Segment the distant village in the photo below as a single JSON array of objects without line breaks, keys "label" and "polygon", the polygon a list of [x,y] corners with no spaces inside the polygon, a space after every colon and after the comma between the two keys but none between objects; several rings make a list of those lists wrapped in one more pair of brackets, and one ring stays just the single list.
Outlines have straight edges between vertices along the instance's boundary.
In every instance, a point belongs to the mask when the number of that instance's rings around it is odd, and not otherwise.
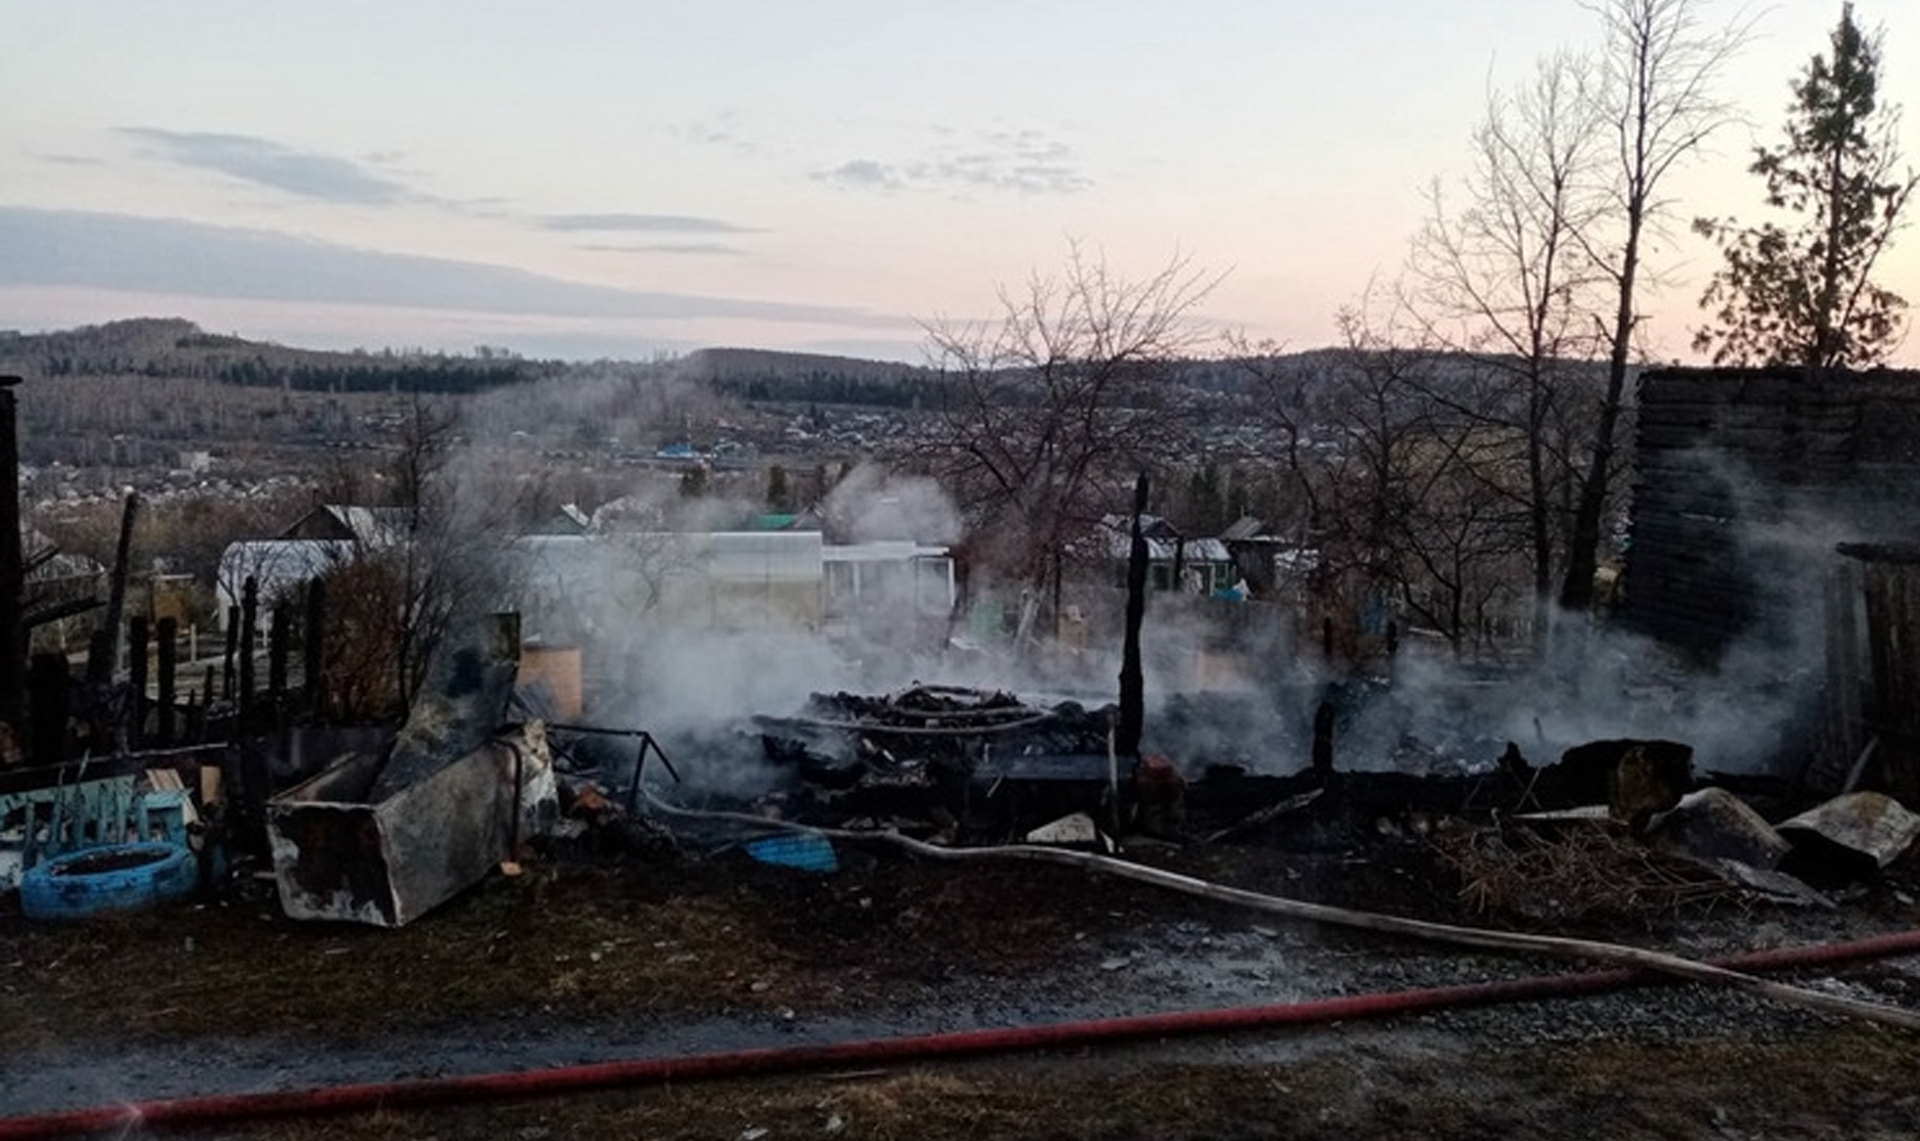
[{"label": "distant village", "polygon": [[[833,493],[857,470],[862,480],[933,443],[944,429],[940,417],[907,401],[875,406],[806,398],[835,395],[831,357],[765,363],[753,382],[683,378],[701,366],[587,366],[433,400],[434,463],[472,463],[512,475],[511,509],[489,519],[502,548],[520,551],[510,604],[547,617],[570,638],[589,617],[559,608],[559,596],[581,593],[585,566],[624,544],[629,565],[672,564],[744,607],[749,578],[759,575],[757,610],[811,628],[850,620],[857,597],[870,617],[902,591],[917,622],[1008,636],[1021,624],[1019,592],[968,591],[969,536],[955,511],[912,534],[918,520],[892,519],[875,535],[858,518],[858,498],[885,499],[885,479],[837,502]],[[153,606],[216,638],[238,606],[243,581],[255,577],[265,598],[288,596],[333,565],[408,542],[414,526],[394,467],[423,448],[420,393],[345,390],[308,360],[301,388],[284,375],[260,388],[202,376],[219,368],[178,354],[178,344],[201,344],[169,322],[102,329],[99,340],[117,344],[137,330],[168,350],[86,366],[65,355],[22,385],[21,501],[35,593],[48,603],[105,595],[123,513],[134,498],[134,574]],[[1223,600],[1302,601],[1315,557],[1304,534],[1255,515],[1253,469],[1275,465],[1290,442],[1274,426],[1225,415],[1195,420],[1192,463],[1159,499],[1168,507],[1146,519],[1154,589]],[[1068,550],[1096,595],[1118,590],[1127,551],[1127,518],[1109,510],[1084,521]],[[82,611],[34,626],[34,649],[82,655],[98,613]],[[1048,626],[1083,645],[1091,614],[1115,611],[1110,599],[1061,605]],[[621,390],[644,386],[658,415],[599,415]],[[749,550],[781,551],[779,572],[746,571]],[[660,604],[659,584],[629,583],[625,596]],[[160,388],[176,399],[142,411],[142,388]],[[543,404],[570,383],[565,414],[545,416]],[[771,595],[794,596],[798,582],[805,604],[764,606]],[[853,395],[893,400],[870,380]],[[730,390],[782,397],[752,400],[723,395]],[[630,553],[647,544],[662,549],[649,560]],[[902,365],[901,385],[923,380]],[[1196,400],[1227,403],[1196,386]]]}]

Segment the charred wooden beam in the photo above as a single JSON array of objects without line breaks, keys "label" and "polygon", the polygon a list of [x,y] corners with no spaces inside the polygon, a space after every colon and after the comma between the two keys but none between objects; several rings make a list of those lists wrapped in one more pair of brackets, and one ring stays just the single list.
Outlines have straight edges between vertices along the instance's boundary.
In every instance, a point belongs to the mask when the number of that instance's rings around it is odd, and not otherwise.
[{"label": "charred wooden beam", "polygon": [[129,641],[129,671],[130,697],[126,736],[127,748],[137,751],[143,747],[149,700],[148,695],[149,631],[147,618],[143,615],[131,619]]},{"label": "charred wooden beam", "polygon": [[1334,737],[1337,714],[1337,707],[1330,696],[1318,702],[1314,715],[1311,754],[1311,770],[1323,787],[1330,782],[1334,774]]},{"label": "charred wooden beam", "polygon": [[208,708],[214,698],[215,670],[210,664],[205,671],[203,687],[190,697],[186,714],[186,736],[192,743],[205,743],[207,736],[207,719]]},{"label": "charred wooden beam", "polygon": [[108,640],[101,653],[89,659],[89,684],[103,688],[111,683],[118,666],[122,623],[124,619],[126,584],[130,568],[132,536],[139,507],[139,494],[129,492],[124,504],[114,566],[110,583],[107,611],[102,623]]},{"label": "charred wooden beam", "polygon": [[291,609],[283,602],[275,605],[272,610],[268,642],[269,648],[268,693],[270,702],[277,708],[284,708],[287,690],[291,631]]},{"label": "charred wooden beam", "polygon": [[17,731],[23,727],[25,707],[23,680],[26,650],[26,628],[23,621],[25,578],[20,528],[16,397],[13,390],[22,380],[18,375],[0,376],[0,721]]},{"label": "charred wooden beam", "polygon": [[324,680],[326,612],[326,592],[324,579],[316,578],[307,586],[306,609],[303,633],[304,675],[304,715],[310,718],[320,718],[324,700]]},{"label": "charred wooden beam", "polygon": [[[235,664],[240,632],[240,607],[228,606],[226,614],[225,642],[221,678],[221,696],[230,702],[235,697]],[[211,682],[211,667],[209,667],[209,682],[206,692],[207,702],[212,702],[214,692]]]},{"label": "charred wooden beam", "polygon": [[256,694],[256,683],[254,651],[258,635],[259,586],[257,577],[251,575],[246,578],[243,587],[239,640],[240,644],[237,662],[239,685],[238,698],[239,724],[243,733],[250,730],[250,717],[254,709]]},{"label": "charred wooden beam", "polygon": [[[112,667],[112,648],[115,642],[112,635],[107,629],[94,629],[89,636],[85,675],[90,685],[94,684],[94,680],[104,674],[110,678]],[[100,682],[99,687],[103,690],[108,682]]]},{"label": "charred wooden beam", "polygon": [[31,734],[29,754],[34,764],[57,764],[64,760],[71,712],[71,684],[66,659],[60,654],[44,653],[33,656],[29,678]]},{"label": "charred wooden beam", "polygon": [[177,620],[171,617],[159,619],[157,626],[158,636],[158,714],[157,733],[160,747],[171,747],[175,742],[177,662]]},{"label": "charred wooden beam", "polygon": [[21,625],[26,632],[42,625],[78,615],[103,605],[103,600],[91,597],[84,597],[27,608],[23,615]]},{"label": "charred wooden beam", "polygon": [[1120,756],[1137,759],[1144,722],[1144,686],[1140,636],[1144,613],[1149,551],[1142,529],[1141,518],[1147,507],[1149,484],[1147,474],[1141,473],[1136,482],[1130,538],[1123,660],[1119,681],[1119,706],[1113,751]]}]

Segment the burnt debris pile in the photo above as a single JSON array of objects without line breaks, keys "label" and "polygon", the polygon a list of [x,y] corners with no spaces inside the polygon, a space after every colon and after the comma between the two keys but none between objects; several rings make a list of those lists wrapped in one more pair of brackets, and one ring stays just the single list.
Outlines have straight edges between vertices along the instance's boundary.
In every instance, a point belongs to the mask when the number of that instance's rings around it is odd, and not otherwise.
[{"label": "burnt debris pile", "polygon": [[1040,706],[1003,690],[919,684],[885,695],[814,694],[795,715],[754,717],[766,759],[793,777],[784,791],[792,809],[824,822],[923,820],[952,832],[963,824],[991,829],[987,804],[1011,782],[1081,782],[1106,776],[1113,708],[1089,708],[1071,700]]}]

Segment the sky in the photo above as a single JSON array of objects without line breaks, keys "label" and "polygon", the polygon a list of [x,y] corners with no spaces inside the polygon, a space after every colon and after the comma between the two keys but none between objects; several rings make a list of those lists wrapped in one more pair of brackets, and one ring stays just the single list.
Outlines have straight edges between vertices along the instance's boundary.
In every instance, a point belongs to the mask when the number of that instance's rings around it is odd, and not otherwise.
[{"label": "sky", "polygon": [[[1178,258],[1223,277],[1198,312],[1213,327],[1303,350],[1335,342],[1337,312],[1400,272],[1432,187],[1461,177],[1490,91],[1520,85],[1547,52],[1598,44],[1598,19],[1573,0],[1190,0],[1179,4],[1108,0],[687,0],[244,1],[64,0],[0,10],[0,329],[42,330],[137,316],[181,316],[215,331],[312,347],[466,349],[485,344],[545,357],[642,357],[725,344],[922,361],[928,324],[992,317],[1000,290],[1059,269],[1076,241],[1123,277],[1144,278]],[[1719,92],[1748,116],[1666,183],[1674,225],[1651,253],[1662,287],[1644,298],[1646,343],[1656,358],[1685,360],[1717,252],[1685,230],[1694,215],[1758,215],[1760,181],[1746,172],[1753,144],[1779,138],[1791,82],[1826,44],[1841,4],[1793,0],[1743,8],[1725,1],[1705,5],[1711,23],[1755,18],[1755,37],[1726,71]],[[1920,109],[1920,7],[1909,0],[1858,0],[1857,19],[1885,30],[1885,99]],[[1909,231],[1884,262],[1879,281],[1920,304],[1920,234]],[[1920,163],[1920,129],[1908,127],[1904,149]],[[1920,366],[1920,335],[1897,358]]]}]

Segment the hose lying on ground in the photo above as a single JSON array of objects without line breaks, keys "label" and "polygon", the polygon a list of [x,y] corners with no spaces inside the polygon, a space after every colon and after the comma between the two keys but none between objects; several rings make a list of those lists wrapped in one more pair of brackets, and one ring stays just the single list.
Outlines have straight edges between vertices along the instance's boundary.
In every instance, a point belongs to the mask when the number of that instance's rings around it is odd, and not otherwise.
[{"label": "hose lying on ground", "polygon": [[[1618,969],[1309,1001],[1007,1028],[577,1065],[546,1070],[333,1086],[290,1091],[194,1097],[0,1118],[0,1141],[14,1141],[107,1133],[122,1135],[136,1127],[207,1127],[278,1118],[404,1109],[750,1076],[770,1076],[831,1069],[854,1069],[1018,1051],[1113,1044],[1181,1035],[1351,1021],[1458,1007],[1590,995],[1659,979],[1642,970]],[[1920,952],[1920,932],[1906,932],[1853,942],[1753,953],[1721,961],[1719,969],[1778,970],[1824,966]]]},{"label": "hose lying on ground", "polygon": [[935,860],[1011,859],[1059,864],[1144,883],[1279,916],[1454,944],[1511,952],[1534,953],[1649,970],[1692,981],[1736,988],[1830,1014],[1857,1018],[1920,1032],[1920,1011],[1803,988],[1759,978],[1705,962],[1628,945],[1564,937],[1498,931],[1433,922],[1307,902],[1234,888],[1176,873],[1089,852],[1021,844],[982,848],[954,848],[925,843],[890,831],[869,832],[819,828],[737,813],[694,810],[673,806],[647,790],[647,802],[667,815],[732,822],[812,834],[855,843],[884,842]]}]

